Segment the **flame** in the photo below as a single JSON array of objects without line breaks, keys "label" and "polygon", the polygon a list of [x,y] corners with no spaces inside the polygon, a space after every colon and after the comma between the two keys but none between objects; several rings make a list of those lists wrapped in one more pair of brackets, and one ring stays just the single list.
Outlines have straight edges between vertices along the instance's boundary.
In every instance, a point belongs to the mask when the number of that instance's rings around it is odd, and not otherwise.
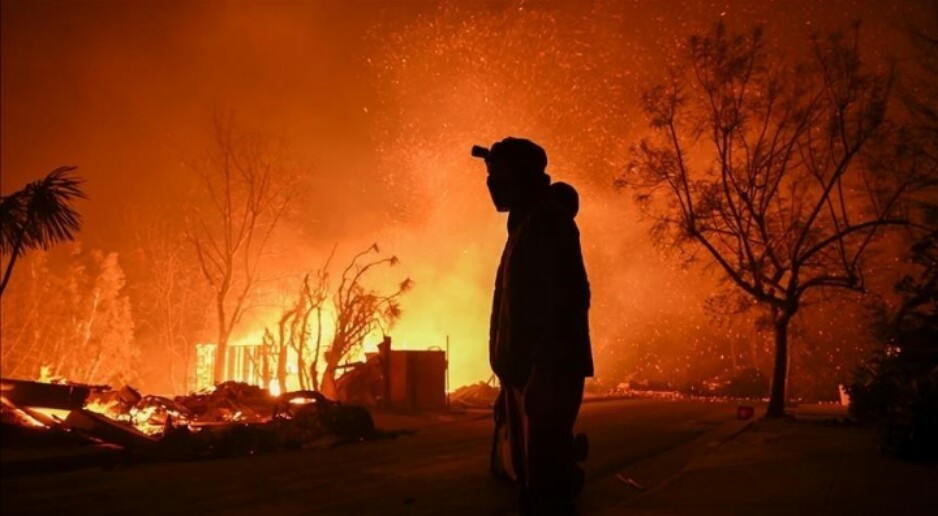
[{"label": "flame", "polygon": [[45,424],[38,420],[27,412],[14,405],[4,397],[0,395],[0,405],[2,405],[4,412],[10,411],[14,419],[28,426],[36,428],[47,428]]},{"label": "flame", "polygon": [[60,384],[67,383],[67,379],[59,375],[52,374],[52,366],[44,364],[40,366],[40,371],[39,376],[36,381],[41,383]]},{"label": "flame", "polygon": [[44,415],[56,421],[63,421],[67,418],[71,411],[70,410],[60,409],[45,408],[35,407],[30,407],[30,410]]},{"label": "flame", "polygon": [[279,396],[281,393],[279,382],[275,379],[271,379],[268,386],[268,390],[272,396]]},{"label": "flame", "polygon": [[95,399],[85,404],[84,409],[93,412],[103,415],[112,419],[118,419],[120,415],[120,409],[119,404],[116,400],[109,402],[105,402]]},{"label": "flame", "polygon": [[[149,435],[155,435],[163,433],[171,423],[173,425],[184,425],[189,423],[188,419],[182,414],[174,410],[168,409],[151,404],[140,408],[135,407],[130,409],[129,414],[129,422],[138,430]],[[238,412],[232,420],[237,420],[240,416],[240,412]]]}]

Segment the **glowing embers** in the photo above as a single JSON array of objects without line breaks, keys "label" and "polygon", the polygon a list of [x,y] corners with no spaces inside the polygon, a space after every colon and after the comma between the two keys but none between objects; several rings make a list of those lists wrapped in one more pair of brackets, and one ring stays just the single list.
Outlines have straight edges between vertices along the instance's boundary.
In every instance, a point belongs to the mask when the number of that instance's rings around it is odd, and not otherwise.
[{"label": "glowing embers", "polygon": [[138,429],[150,435],[162,434],[169,427],[187,425],[193,420],[193,415],[190,410],[170,399],[158,396],[145,396],[133,407],[127,413],[130,422]]},{"label": "glowing embers", "polygon": [[370,414],[364,407],[346,406],[327,398],[317,391],[304,390],[273,396],[264,388],[237,382],[226,382],[190,395],[171,398],[141,394],[127,386],[116,390],[104,387],[67,384],[55,384],[3,379],[2,420],[13,429],[4,435],[20,443],[41,443],[104,447],[108,453],[120,452],[125,459],[146,460],[187,460],[196,458],[249,455],[271,451],[329,445],[337,441],[360,440],[371,437],[376,431]]},{"label": "glowing embers", "polygon": [[71,412],[70,410],[38,407],[29,407],[28,409],[34,414],[40,414],[47,417],[52,420],[57,422],[61,422],[67,419]]},{"label": "glowing embers", "polygon": [[0,396],[0,419],[3,423],[41,429],[48,429],[47,424],[43,422],[41,417],[31,410],[18,407],[2,396]]},{"label": "glowing embers", "polygon": [[268,392],[273,396],[280,396],[281,392],[279,381],[276,379],[272,379],[269,381]]}]

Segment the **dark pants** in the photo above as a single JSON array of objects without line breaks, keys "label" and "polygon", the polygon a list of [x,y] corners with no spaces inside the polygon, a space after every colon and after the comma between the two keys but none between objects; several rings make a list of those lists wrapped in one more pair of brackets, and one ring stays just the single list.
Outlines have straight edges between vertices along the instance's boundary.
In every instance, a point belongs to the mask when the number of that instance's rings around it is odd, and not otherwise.
[{"label": "dark pants", "polygon": [[550,368],[536,367],[524,388],[509,387],[505,397],[513,460],[520,490],[520,504],[522,514],[535,514],[565,515],[575,513],[574,488],[573,475],[575,466],[573,443],[573,429],[582,400],[584,383],[583,376]]}]

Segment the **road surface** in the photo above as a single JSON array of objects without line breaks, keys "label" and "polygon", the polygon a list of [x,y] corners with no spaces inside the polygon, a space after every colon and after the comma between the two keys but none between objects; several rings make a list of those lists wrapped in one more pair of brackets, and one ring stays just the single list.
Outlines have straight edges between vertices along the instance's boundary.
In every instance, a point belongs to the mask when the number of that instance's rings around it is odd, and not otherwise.
[{"label": "road surface", "polygon": [[[244,458],[182,463],[148,464],[113,470],[88,470],[59,474],[5,478],[2,483],[2,514],[153,514],[392,515],[396,514],[505,515],[514,514],[515,496],[512,488],[493,479],[487,472],[492,428],[490,417],[482,414],[475,418],[435,424],[399,437],[326,448],[287,452]],[[689,401],[619,400],[585,404],[577,428],[589,434],[591,449],[586,465],[587,484],[579,505],[584,514],[596,513],[636,495],[636,490],[616,479],[617,473],[637,464],[653,463],[656,457],[674,455],[675,450],[688,449],[736,417],[734,404]]]}]

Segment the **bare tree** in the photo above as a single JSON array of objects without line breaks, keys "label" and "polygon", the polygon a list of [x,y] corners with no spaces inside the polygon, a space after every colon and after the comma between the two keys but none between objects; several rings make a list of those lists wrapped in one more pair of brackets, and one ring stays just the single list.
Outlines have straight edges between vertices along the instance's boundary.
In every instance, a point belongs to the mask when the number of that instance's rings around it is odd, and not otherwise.
[{"label": "bare tree", "polygon": [[328,271],[336,250],[337,246],[334,246],[323,267],[317,271],[316,280],[316,286],[314,299],[316,318],[316,328],[315,345],[310,354],[311,360],[308,372],[311,386],[313,390],[319,390],[320,386],[320,381],[318,373],[318,368],[323,338],[323,311],[326,300],[329,294],[329,275]]},{"label": "bare tree", "polygon": [[238,131],[230,120],[217,115],[214,119],[214,149],[206,165],[198,170],[203,200],[191,209],[187,235],[195,250],[201,272],[214,294],[214,306],[217,322],[217,336],[214,373],[214,382],[225,381],[228,343],[231,335],[246,310],[246,303],[258,279],[259,268],[271,235],[289,205],[289,176],[278,150],[266,139],[258,135]]},{"label": "bare tree", "polygon": [[195,371],[195,342],[207,322],[204,308],[212,299],[211,291],[201,282],[191,280],[201,274],[194,250],[187,240],[180,221],[173,220],[169,213],[160,213],[147,217],[134,216],[135,240],[135,252],[131,255],[140,264],[135,268],[146,272],[132,281],[137,325],[151,336],[155,346],[148,352],[159,357],[156,364],[160,369],[160,376],[166,378],[173,393],[188,393],[192,387],[190,382]]},{"label": "bare tree", "polygon": [[332,295],[334,314],[334,334],[329,347],[324,353],[325,368],[322,376],[321,387],[323,394],[332,397],[336,396],[335,377],[339,364],[355,350],[360,348],[366,336],[376,329],[388,330],[401,316],[399,298],[412,287],[412,281],[408,279],[403,280],[392,293],[384,294],[365,286],[364,281],[369,272],[379,267],[390,267],[399,263],[395,256],[369,259],[370,254],[380,254],[376,244],[354,256],[339,278],[339,283]]},{"label": "bare tree", "polygon": [[289,343],[288,341],[287,326],[290,320],[296,317],[296,308],[294,307],[283,312],[277,323],[277,334],[276,339],[273,343],[277,352],[276,369],[276,374],[279,386],[281,392],[287,392],[288,351]]},{"label": "bare tree", "polygon": [[118,262],[118,254],[114,252],[109,253],[91,252],[94,266],[89,272],[89,284],[83,287],[82,304],[75,307],[74,316],[76,333],[73,338],[58,342],[62,347],[53,351],[52,356],[56,357],[55,366],[52,371],[63,376],[94,383],[125,383],[134,376],[134,365],[138,352],[133,339],[134,325],[129,297],[125,293],[125,275]]},{"label": "bare tree", "polygon": [[914,167],[894,168],[885,173],[864,156],[875,145],[885,150],[886,135],[894,131],[885,115],[893,78],[892,70],[874,71],[861,60],[858,25],[845,32],[812,38],[810,58],[794,66],[769,54],[760,27],[747,34],[730,34],[721,22],[707,34],[692,36],[687,47],[685,70],[672,72],[668,82],[645,91],[642,102],[654,134],[633,148],[632,160],[617,184],[632,189],[646,213],[654,220],[652,233],[657,242],[676,246],[691,260],[702,250],[722,272],[722,276],[743,295],[767,307],[772,316],[775,354],[768,416],[784,416],[789,356],[789,325],[808,292],[817,289],[864,289],[866,257],[887,226],[908,224],[902,208],[909,194],[921,186],[919,171]]},{"label": "bare tree", "polygon": [[0,319],[0,338],[3,342],[1,368],[4,376],[36,378],[44,367],[49,375],[80,382],[121,384],[135,379],[137,352],[133,337],[134,327],[130,301],[125,292],[125,278],[116,253],[85,252],[77,245],[71,248],[68,263],[63,267],[51,268],[43,254],[38,253],[24,261],[28,273],[13,280],[10,289],[3,299],[3,315]]},{"label": "bare tree", "polygon": [[[278,382],[281,392],[287,392],[287,364],[291,350],[295,362],[300,389],[318,389],[316,370],[316,357],[319,353],[322,333],[321,316],[323,306],[328,296],[328,287],[325,274],[321,272],[317,275],[315,284],[311,284],[309,275],[304,276],[298,293],[289,306],[281,314],[277,322],[276,334],[269,329],[265,330],[263,354],[267,349],[276,354],[276,370]],[[316,344],[315,349],[311,347],[312,325],[311,317],[314,312],[318,314],[316,322]],[[260,360],[267,360],[269,365],[269,358],[261,355]],[[264,361],[260,368],[264,371]]]},{"label": "bare tree", "polygon": [[21,272],[10,284],[10,289],[0,300],[0,342],[0,373],[6,377],[19,377],[34,378],[46,357],[42,356],[42,344],[50,339],[51,328],[47,327],[49,313],[61,313],[64,296],[54,294],[59,288],[48,266],[48,257],[46,253],[36,253],[25,257],[20,262]]},{"label": "bare tree", "polygon": [[82,179],[72,174],[76,167],[65,166],[53,170],[44,179],[30,183],[22,189],[6,196],[0,196],[0,255],[9,255],[0,283],[1,296],[10,279],[16,261],[26,250],[39,248],[46,249],[62,241],[71,241],[81,226],[81,218],[72,205],[73,200],[86,198],[81,188]]},{"label": "bare tree", "polygon": [[[299,378],[300,388],[318,390],[319,386],[317,367],[320,353],[323,333],[322,328],[322,313],[328,297],[328,268],[333,255],[331,254],[324,267],[317,272],[315,282],[311,287],[309,274],[304,277],[303,286],[297,305],[296,316],[291,325],[291,337],[290,342],[296,356],[296,367]],[[316,317],[315,347],[311,346],[310,340],[313,336],[311,316],[315,311]]]}]

